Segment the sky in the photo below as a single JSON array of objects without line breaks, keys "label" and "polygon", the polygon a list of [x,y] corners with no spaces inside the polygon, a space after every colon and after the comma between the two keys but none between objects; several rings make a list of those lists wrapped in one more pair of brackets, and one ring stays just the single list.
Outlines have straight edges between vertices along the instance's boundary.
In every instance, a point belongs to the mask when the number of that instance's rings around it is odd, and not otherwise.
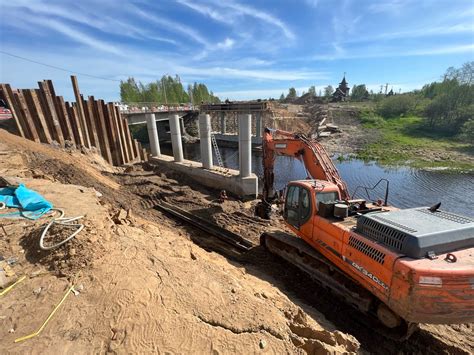
[{"label": "sky", "polygon": [[294,86],[300,95],[314,84],[318,90],[328,85],[337,86],[344,74],[350,86],[364,84],[377,93],[382,84],[401,92],[421,88],[425,83],[438,80],[449,66],[459,67],[465,62],[474,60],[474,0],[275,0],[271,1],[189,0],[80,0],[0,0],[0,82],[9,83],[15,88],[37,88],[37,80],[52,79],[57,93],[69,100],[74,99],[69,75],[76,72],[82,93],[111,101],[119,100],[119,81],[132,77],[145,83],[157,80],[164,74],[173,75],[178,74],[185,85],[194,81],[203,82],[221,98],[235,100],[276,97]]}]

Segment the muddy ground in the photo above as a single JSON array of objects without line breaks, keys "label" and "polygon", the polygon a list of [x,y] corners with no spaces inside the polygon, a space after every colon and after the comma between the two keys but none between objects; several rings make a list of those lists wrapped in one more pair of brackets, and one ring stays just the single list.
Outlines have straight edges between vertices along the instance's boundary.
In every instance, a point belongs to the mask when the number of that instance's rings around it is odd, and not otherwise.
[{"label": "muddy ground", "polygon": [[[41,193],[56,206],[64,208],[67,215],[84,215],[85,229],[75,239],[52,252],[38,251],[38,234],[44,221],[0,220],[0,255],[19,259],[12,267],[17,275],[28,275],[27,279],[0,300],[0,347],[4,353],[86,352],[141,353],[146,352],[169,353],[337,353],[341,352],[461,354],[471,353],[474,348],[472,325],[446,326],[425,326],[404,343],[387,340],[365,325],[364,316],[336,298],[294,267],[269,254],[259,246],[246,253],[242,253],[202,232],[152,208],[156,200],[162,200],[191,211],[245,237],[256,245],[261,231],[280,226],[278,219],[268,222],[253,216],[254,202],[242,202],[232,198],[222,204],[217,202],[217,192],[150,165],[138,165],[125,169],[111,168],[95,155],[57,149],[27,141],[0,130],[0,175],[18,176],[25,184]],[[16,345],[13,340],[38,328],[68,287],[73,283],[80,292],[77,297],[72,294],[38,337]]]}]

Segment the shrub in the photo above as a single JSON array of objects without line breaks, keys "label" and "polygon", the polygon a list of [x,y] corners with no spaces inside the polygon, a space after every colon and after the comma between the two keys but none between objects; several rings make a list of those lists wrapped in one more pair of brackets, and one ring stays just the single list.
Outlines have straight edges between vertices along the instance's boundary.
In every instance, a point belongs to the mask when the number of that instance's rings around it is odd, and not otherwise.
[{"label": "shrub", "polygon": [[461,139],[473,145],[474,145],[474,119],[470,119],[464,123],[461,129],[461,136],[460,134]]},{"label": "shrub", "polygon": [[385,122],[383,118],[379,116],[375,115],[371,115],[373,116],[362,116],[361,118],[361,122],[366,125],[372,127],[382,127]]},{"label": "shrub", "polygon": [[416,105],[416,97],[413,95],[403,94],[405,95],[396,95],[387,97],[380,101],[377,106],[376,111],[379,115],[385,118],[393,118],[407,115],[413,112]]}]

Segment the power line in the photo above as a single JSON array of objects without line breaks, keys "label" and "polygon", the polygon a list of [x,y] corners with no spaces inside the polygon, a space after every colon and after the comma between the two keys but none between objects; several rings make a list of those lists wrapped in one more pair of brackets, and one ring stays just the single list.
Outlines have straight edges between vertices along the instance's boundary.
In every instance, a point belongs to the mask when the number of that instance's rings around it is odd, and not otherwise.
[{"label": "power line", "polygon": [[104,80],[118,82],[122,81],[120,80],[114,79],[97,76],[85,73],[82,73],[73,71],[63,68],[48,64],[40,62],[30,59],[23,57],[10,53],[0,50],[0,53],[13,57],[26,61],[51,68],[62,71],[78,75],[86,76],[89,77]]}]

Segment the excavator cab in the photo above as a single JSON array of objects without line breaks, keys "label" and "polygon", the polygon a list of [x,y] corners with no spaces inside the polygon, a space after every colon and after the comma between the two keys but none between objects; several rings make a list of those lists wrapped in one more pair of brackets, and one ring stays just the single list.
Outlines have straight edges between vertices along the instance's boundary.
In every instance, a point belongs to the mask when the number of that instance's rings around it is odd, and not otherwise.
[{"label": "excavator cab", "polygon": [[283,212],[283,216],[286,222],[292,226],[298,229],[302,225],[308,221],[312,213],[312,204],[311,192],[308,188],[303,185],[297,184],[288,186],[286,195],[284,208]]},{"label": "excavator cab", "polygon": [[318,213],[320,208],[324,208],[324,205],[328,203],[334,203],[335,201],[340,200],[340,194],[336,185],[327,181],[319,180],[302,180],[298,181],[294,181],[289,184],[286,190],[285,202],[283,212],[283,219],[291,226],[298,229],[310,220],[312,215],[313,216]]}]

